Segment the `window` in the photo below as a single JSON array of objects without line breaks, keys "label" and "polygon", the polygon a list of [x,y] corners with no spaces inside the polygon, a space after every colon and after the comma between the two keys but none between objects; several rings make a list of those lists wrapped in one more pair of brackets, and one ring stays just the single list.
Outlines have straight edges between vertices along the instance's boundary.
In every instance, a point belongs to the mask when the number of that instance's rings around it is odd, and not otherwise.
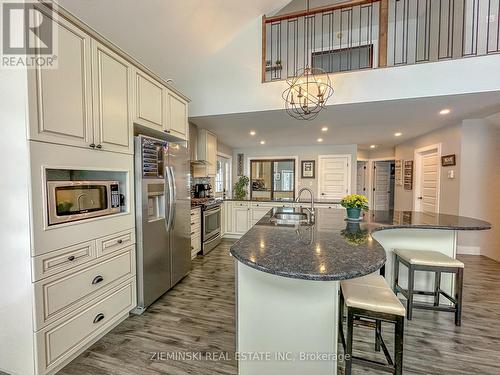
[{"label": "window", "polygon": [[295,160],[291,159],[272,159],[270,160],[251,160],[250,171],[251,188],[250,191],[251,198],[258,199],[294,199],[295,195]]},{"label": "window", "polygon": [[220,155],[217,156],[216,166],[215,189],[215,193],[219,195],[223,195],[224,196],[230,193],[231,187],[231,158]]}]

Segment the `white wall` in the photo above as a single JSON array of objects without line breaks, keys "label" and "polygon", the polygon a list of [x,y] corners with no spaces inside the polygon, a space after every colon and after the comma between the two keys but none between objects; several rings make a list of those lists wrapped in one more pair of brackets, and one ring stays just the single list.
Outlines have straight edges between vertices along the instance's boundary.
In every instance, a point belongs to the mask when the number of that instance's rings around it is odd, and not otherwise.
[{"label": "white wall", "polygon": [[[497,70],[500,63],[500,54],[494,55],[439,62],[342,73],[331,75],[335,92],[328,102],[329,105],[389,100],[499,90],[500,86],[500,75]],[[285,88],[286,83],[282,81],[261,84],[261,19],[259,18],[248,25],[224,48],[215,52],[211,58],[204,61],[204,70],[192,71],[190,87],[197,88],[189,93],[192,98],[188,114],[192,117],[220,114],[283,109],[282,93]]]},{"label": "white wall", "polygon": [[[237,172],[237,155],[241,153],[244,154],[244,161],[245,175],[249,177],[248,164],[248,160],[254,157],[279,157],[283,156],[292,157],[296,156],[299,160],[296,169],[298,172],[298,185],[296,191],[303,187],[307,187],[311,188],[317,199],[318,189],[318,155],[343,154],[350,154],[352,159],[351,166],[351,192],[354,193],[356,189],[356,169],[357,145],[322,145],[320,146],[279,147],[271,147],[265,146],[239,149],[235,149],[233,155],[233,183],[238,179]],[[300,166],[301,160],[315,160],[316,164],[315,179],[300,179]]]},{"label": "white wall", "polygon": [[500,129],[487,119],[483,120],[464,120],[462,127],[463,133],[461,151],[461,164],[460,197],[460,215],[482,219],[490,222],[493,226],[492,230],[477,232],[460,232],[459,243],[463,251],[475,253],[480,249],[481,254],[487,256],[500,262],[500,169],[499,165],[500,159]]},{"label": "white wall", "polygon": [[2,304],[0,311],[0,370],[16,375],[34,373],[33,323],[32,314],[30,239],[29,212],[29,154],[26,136],[27,82],[26,71],[19,69],[12,70],[0,69],[0,120],[2,132],[0,139],[0,173],[2,177],[0,183],[0,206],[2,210],[0,217],[0,293]]},{"label": "white wall", "polygon": [[[440,143],[442,155],[455,154],[457,165],[452,167],[441,167],[440,209],[440,213],[459,215],[460,180],[461,176],[460,170],[461,162],[461,125],[455,125],[439,129],[395,146],[395,160],[414,160],[414,155],[415,149]],[[412,210],[413,206],[413,197],[415,189],[411,190],[404,190],[404,186],[395,186],[395,210]],[[454,171],[455,179],[448,179],[447,174],[450,169]]]}]

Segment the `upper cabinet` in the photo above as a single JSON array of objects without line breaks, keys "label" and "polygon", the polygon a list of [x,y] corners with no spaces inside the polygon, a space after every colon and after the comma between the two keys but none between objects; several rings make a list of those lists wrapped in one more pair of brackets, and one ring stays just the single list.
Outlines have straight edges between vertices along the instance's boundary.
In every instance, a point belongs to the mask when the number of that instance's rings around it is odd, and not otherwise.
[{"label": "upper cabinet", "polygon": [[188,111],[187,102],[186,102],[178,96],[171,92],[167,90],[167,121],[165,131],[175,136],[183,139],[187,139],[188,133]]},{"label": "upper cabinet", "polygon": [[95,41],[93,43],[93,83],[94,142],[97,148],[101,148],[108,151],[127,152],[133,153],[133,132],[130,111],[132,95],[131,94],[131,76],[132,78],[131,66],[126,61],[109,49]]},{"label": "upper cabinet", "polygon": [[29,139],[115,152],[133,153],[132,124],[130,120],[131,78],[131,65],[115,53],[101,45],[81,30],[60,17],[53,23],[59,30],[58,69],[37,69],[29,71],[30,119]]},{"label": "upper cabinet", "polygon": [[205,129],[199,129],[198,134],[198,159],[206,162],[205,167],[205,175],[211,177],[216,175],[217,151],[217,139],[216,135]]},{"label": "upper cabinet", "polygon": [[30,125],[29,138],[35,140],[84,147],[88,147],[93,143],[91,77],[91,37],[59,16],[58,21],[53,21],[58,37],[59,48],[58,53],[58,65],[57,69],[36,68],[28,71],[29,77],[30,114]]},{"label": "upper cabinet", "polygon": [[136,123],[162,132],[165,129],[166,119],[165,120],[166,106],[165,89],[162,84],[143,72],[136,69],[134,75],[134,111],[135,109],[134,122]]}]

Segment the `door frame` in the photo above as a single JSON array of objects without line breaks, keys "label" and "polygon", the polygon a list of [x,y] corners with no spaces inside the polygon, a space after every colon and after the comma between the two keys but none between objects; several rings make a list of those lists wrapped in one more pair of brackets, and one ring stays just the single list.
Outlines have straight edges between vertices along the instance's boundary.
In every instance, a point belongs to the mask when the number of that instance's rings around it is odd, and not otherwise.
[{"label": "door frame", "polygon": [[[226,193],[227,196],[232,197],[233,176],[233,164],[232,155],[217,151],[217,157],[220,156],[229,160],[228,164],[229,164],[230,177],[229,182],[229,189]],[[213,193],[217,196],[221,196],[224,194],[222,193]]]},{"label": "door frame", "polygon": [[318,161],[318,166],[317,173],[318,171],[317,187],[317,197],[321,200],[321,165],[322,159],[325,159],[335,157],[344,157],[348,158],[347,175],[348,173],[347,180],[347,191],[346,195],[350,195],[352,191],[352,176],[351,178],[352,170],[352,154],[329,154],[325,155],[317,155]]},{"label": "door frame", "polygon": [[441,157],[442,153],[441,151],[442,147],[441,143],[431,145],[422,147],[414,150],[414,169],[415,173],[413,182],[414,186],[413,193],[413,203],[412,207],[413,211],[417,211],[417,207],[419,202],[417,202],[417,197],[421,195],[420,183],[422,176],[421,164],[422,160],[422,155],[427,152],[432,150],[436,150],[438,163],[437,174],[437,194],[436,213],[439,213],[440,209],[440,200],[441,178]]}]

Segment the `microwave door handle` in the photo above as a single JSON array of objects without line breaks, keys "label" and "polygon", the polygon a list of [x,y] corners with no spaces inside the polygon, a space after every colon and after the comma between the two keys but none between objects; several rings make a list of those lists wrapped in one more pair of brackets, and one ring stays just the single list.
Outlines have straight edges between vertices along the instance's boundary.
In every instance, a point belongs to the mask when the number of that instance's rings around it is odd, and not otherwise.
[{"label": "microwave door handle", "polygon": [[171,210],[172,208],[171,220],[172,224],[171,225],[171,229],[173,229],[175,224],[176,207],[177,197],[177,191],[175,181],[175,177],[174,170],[172,166],[169,167],[170,171],[171,181],[173,194],[172,197],[172,201]]}]

